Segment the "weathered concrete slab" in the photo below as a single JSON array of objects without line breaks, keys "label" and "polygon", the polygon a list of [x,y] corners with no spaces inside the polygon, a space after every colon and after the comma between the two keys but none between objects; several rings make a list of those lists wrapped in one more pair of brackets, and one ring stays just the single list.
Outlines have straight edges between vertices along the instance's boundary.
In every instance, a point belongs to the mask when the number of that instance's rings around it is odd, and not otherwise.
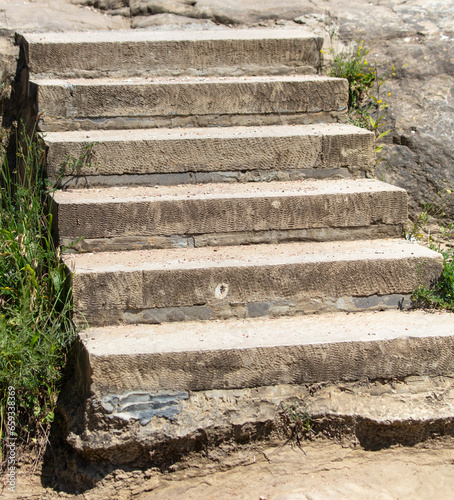
[{"label": "weathered concrete slab", "polygon": [[111,31],[24,34],[19,39],[27,54],[31,73],[48,77],[62,77],[66,78],[115,76],[116,77],[187,74],[192,75],[247,75],[296,74],[315,73],[321,62],[322,37],[315,37],[305,30],[297,29],[224,29],[215,30],[167,31]]},{"label": "weathered concrete slab", "polygon": [[[365,379],[357,382],[344,381],[319,384],[262,386],[244,389],[227,389],[204,391],[163,391],[159,393],[142,391],[110,394],[104,396],[90,395],[83,415],[74,415],[74,396],[70,389],[66,392],[60,407],[68,423],[67,440],[80,454],[92,462],[121,465],[128,464],[155,466],[177,461],[194,451],[207,451],[225,443],[229,457],[232,449],[255,440],[269,451],[269,445],[280,446],[291,437],[306,449],[304,440],[325,437],[341,441],[346,445],[359,445],[374,450],[398,444],[412,446],[430,439],[454,435],[454,391],[450,375],[437,377],[416,376],[376,380]],[[438,337],[441,355],[443,342],[447,353],[452,352],[452,334],[445,337]],[[289,409],[308,427],[297,427],[289,414]],[[424,339],[408,339],[413,345],[412,354],[419,340],[422,354]],[[248,449],[251,463],[256,459]],[[223,452],[218,447],[216,458]]]},{"label": "weathered concrete slab", "polygon": [[85,374],[86,380],[90,382],[92,391],[98,395],[121,394],[131,391],[193,391],[243,388],[282,384],[302,384],[351,380],[403,378],[412,375],[443,375],[454,374],[454,318],[452,314],[428,313],[421,311],[383,311],[349,314],[339,313],[270,319],[253,319],[207,322],[170,323],[161,325],[135,325],[93,328],[81,333],[89,369]]},{"label": "weathered concrete slab", "polygon": [[[78,376],[64,392],[60,408],[66,415],[68,441],[81,454],[92,461],[117,464],[136,463],[157,465],[197,449],[217,446],[222,441],[233,442],[277,438],[290,437],[288,408],[309,422],[309,436],[326,435],[356,440],[364,447],[374,449],[398,443],[412,445],[434,436],[454,435],[452,376],[454,372],[454,326],[452,314],[444,313],[386,311],[377,313],[329,314],[291,318],[119,327],[93,328],[80,334],[83,346]],[[84,395],[84,412],[74,415],[74,386]],[[300,437],[305,438],[302,427]]]},{"label": "weathered concrete slab", "polygon": [[[303,126],[234,127],[218,128],[131,130],[113,131],[80,131],[47,133],[44,138],[49,149],[47,159],[47,175],[54,180],[59,175],[63,176],[62,183],[80,186],[114,183],[111,176],[123,176],[116,181],[126,185],[133,182],[136,175],[136,182],[155,185],[172,178],[170,174],[205,172],[214,172],[221,178],[220,172],[226,172],[225,179],[236,178],[234,173],[255,170],[267,173],[272,171],[275,176],[282,171],[303,171],[308,177],[317,175],[313,169],[338,172],[341,168],[352,175],[359,176],[371,172],[374,149],[374,138],[371,132],[345,124],[316,124]],[[62,171],[62,163],[69,157],[75,161],[81,157],[90,147],[89,161],[81,162],[73,169],[67,163]],[[185,183],[187,177],[174,175],[172,184]],[[146,174],[162,174],[151,176],[147,179]]]},{"label": "weathered concrete slab", "polygon": [[[197,235],[222,234],[226,244],[228,234],[232,233],[230,244],[241,244],[243,236],[237,233],[253,233],[257,231],[294,231],[300,229],[320,229],[325,232],[332,228],[364,228],[366,233],[370,225],[379,225],[385,234],[384,226],[389,226],[389,235],[402,234],[407,221],[407,199],[405,190],[372,179],[351,180],[301,181],[291,182],[193,185],[189,190],[187,186],[131,187],[59,191],[53,194],[54,218],[60,243],[68,246],[80,237],[84,237],[84,246],[75,247],[91,250],[91,240],[108,239],[105,246],[126,250],[131,249],[131,241],[135,246],[152,247],[154,243],[153,237],[167,237],[174,236],[188,240]],[[361,234],[357,231],[351,237],[361,238]],[[102,247],[101,241],[96,241],[96,248]],[[196,243],[188,241],[190,247]]]},{"label": "weathered concrete slab", "polygon": [[[428,285],[440,276],[442,269],[442,256],[424,247],[402,240],[375,240],[365,241],[318,243],[295,243],[226,247],[212,247],[72,255],[65,258],[66,264],[73,273],[74,306],[80,318],[83,314],[91,326],[132,322],[156,322],[153,313],[166,309],[166,320],[185,319],[185,307],[192,311],[192,319],[218,319],[236,317],[274,316],[325,310],[359,310],[369,308],[386,308],[386,297],[393,296],[398,298],[411,293],[422,283]],[[393,306],[398,307],[395,299]]]},{"label": "weathered concrete slab", "polygon": [[[283,124],[288,123],[309,123],[321,121],[338,121],[344,117],[347,103],[348,80],[317,76],[291,76],[282,77],[204,78],[174,78],[113,80],[109,79],[35,80],[30,82],[32,96],[36,93],[37,113],[45,113],[39,125],[43,131],[106,128],[140,128],[178,126],[251,125]],[[338,118],[328,119],[328,114]]]}]

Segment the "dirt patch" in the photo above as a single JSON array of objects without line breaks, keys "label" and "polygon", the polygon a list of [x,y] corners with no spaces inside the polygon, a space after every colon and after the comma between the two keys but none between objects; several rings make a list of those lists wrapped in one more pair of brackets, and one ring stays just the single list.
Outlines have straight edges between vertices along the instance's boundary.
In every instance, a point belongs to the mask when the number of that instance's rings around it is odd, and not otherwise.
[{"label": "dirt patch", "polygon": [[214,500],[224,499],[265,500],[286,500],[347,499],[351,500],[378,499],[450,499],[454,490],[454,478],[452,471],[454,460],[454,439],[439,439],[413,447],[394,447],[374,452],[361,449],[353,442],[338,444],[325,440],[304,443],[302,448],[288,444],[272,448],[252,448],[231,453],[229,458],[217,463],[215,453],[205,458],[199,457],[179,470],[162,474],[158,471],[138,472],[126,472],[119,470],[102,480],[97,487],[82,494],[70,495],[43,488],[41,484],[41,469],[31,476],[31,464],[23,464],[19,470],[16,493],[10,493],[4,489],[1,493],[4,498],[52,499],[57,498],[83,498],[89,500],[112,498],[121,499],[164,500],[176,498]]}]

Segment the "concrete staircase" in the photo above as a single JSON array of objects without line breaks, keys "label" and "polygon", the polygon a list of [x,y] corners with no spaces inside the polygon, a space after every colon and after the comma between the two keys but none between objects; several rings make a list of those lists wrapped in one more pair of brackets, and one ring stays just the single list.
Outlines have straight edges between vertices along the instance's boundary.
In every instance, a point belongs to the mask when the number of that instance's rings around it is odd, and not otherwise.
[{"label": "concrete staircase", "polygon": [[[65,415],[67,440],[82,456],[93,462],[148,465],[177,460],[182,454],[227,440],[245,441],[268,434],[282,402],[297,399],[297,384],[441,374],[452,369],[451,357],[440,364],[436,355],[452,342],[452,332],[447,325],[436,336],[419,334],[419,325],[428,320],[406,321],[411,292],[421,283],[428,284],[440,277],[442,256],[402,239],[407,218],[406,191],[373,179],[373,134],[346,124],[347,81],[317,75],[322,40],[296,30],[264,29],[219,31],[27,34],[20,41],[29,72],[29,115],[37,116],[48,147],[48,176],[64,188],[54,194],[54,222],[60,243],[69,247],[64,259],[72,274],[75,315],[83,345],[73,386],[62,396],[61,409]],[[369,311],[392,309],[386,316]]]}]

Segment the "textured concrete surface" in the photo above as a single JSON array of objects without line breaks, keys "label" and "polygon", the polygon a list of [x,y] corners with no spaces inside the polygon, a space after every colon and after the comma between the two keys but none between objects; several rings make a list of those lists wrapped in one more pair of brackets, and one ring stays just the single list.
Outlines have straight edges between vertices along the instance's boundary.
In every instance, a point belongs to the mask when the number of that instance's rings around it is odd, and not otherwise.
[{"label": "textured concrete surface", "polygon": [[215,318],[256,316],[255,306],[262,310],[261,315],[278,315],[329,309],[362,309],[352,301],[352,297],[361,298],[394,294],[409,294],[421,283],[429,284],[441,274],[442,256],[423,247],[401,240],[375,240],[367,241],[316,243],[293,243],[229,247],[213,247],[71,255],[64,259],[73,274],[74,303],[77,311],[85,315],[90,325],[114,324],[126,320],[128,314],[135,314],[146,309],[195,306]]},{"label": "textured concrete surface", "polygon": [[181,236],[188,238],[201,234],[223,234],[227,244],[227,233],[233,233],[232,244],[240,244],[237,232],[282,231],[302,229],[357,228],[380,224],[383,230],[388,225],[391,236],[400,230],[401,235],[407,222],[407,201],[405,191],[371,179],[353,180],[301,181],[294,182],[196,185],[189,190],[187,186],[120,188],[57,191],[53,196],[54,216],[60,242],[65,244],[78,239],[121,238],[124,242],[123,250],[129,250],[128,242],[136,237],[143,242],[153,236]]},{"label": "textured concrete surface", "polygon": [[93,328],[81,333],[86,359],[86,371],[82,376],[90,386],[91,391],[99,396],[132,392],[193,391],[242,388],[280,384],[297,384],[331,382],[342,380],[384,379],[406,377],[412,375],[448,375],[454,373],[454,324],[452,314],[432,314],[421,311],[404,312],[392,311],[348,314],[340,313],[288,318],[236,320],[216,322],[171,323],[160,325],[139,325]]},{"label": "textured concrete surface", "polygon": [[320,67],[322,38],[312,36],[307,31],[299,29],[288,30],[264,29],[223,29],[223,30],[152,32],[123,31],[115,34],[111,32],[71,33],[23,34],[22,43],[28,51],[31,73],[35,75],[71,78],[79,77],[132,76],[168,75],[175,76],[180,74],[199,75],[217,74],[223,76],[233,74],[237,76],[258,74],[313,73]]},{"label": "textured concrete surface", "polygon": [[250,125],[266,125],[266,115],[291,117],[298,114],[313,114],[345,111],[347,102],[347,80],[326,77],[293,75],[285,77],[244,77],[240,79],[229,78],[143,79],[113,80],[106,79],[78,80],[34,80],[30,81],[31,93],[37,93],[38,113],[45,113],[40,125],[42,130],[64,129],[65,125],[73,129],[86,126],[83,121],[90,120],[90,128],[94,128],[98,119],[104,126],[109,119],[113,123],[124,124],[120,128],[140,127],[145,118],[149,117],[149,126],[166,126],[165,118],[194,116],[201,117],[246,115]]},{"label": "textured concrete surface", "polygon": [[[47,160],[47,175],[54,179],[58,173],[68,176],[81,177],[91,183],[92,176],[106,176],[104,183],[112,176],[139,175],[158,173],[164,174],[186,172],[227,172],[231,175],[237,171],[267,171],[306,170],[310,176],[310,169],[345,169],[353,175],[371,174],[373,154],[373,133],[345,124],[316,124],[304,126],[241,127],[185,129],[162,129],[144,130],[49,132],[44,136],[49,149]],[[72,171],[68,164],[62,173],[62,159],[71,158],[75,162],[88,147],[92,144],[88,161],[82,162]],[[173,183],[178,184],[181,179],[177,177]],[[122,184],[128,183],[128,177]]]}]

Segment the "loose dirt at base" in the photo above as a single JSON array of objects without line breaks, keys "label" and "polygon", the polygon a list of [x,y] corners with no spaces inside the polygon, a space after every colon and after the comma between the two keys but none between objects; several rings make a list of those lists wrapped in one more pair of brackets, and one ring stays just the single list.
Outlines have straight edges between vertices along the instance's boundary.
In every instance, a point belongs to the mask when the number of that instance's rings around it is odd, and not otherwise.
[{"label": "loose dirt at base", "polygon": [[[323,440],[304,444],[303,449],[289,444],[275,448],[241,452],[243,464],[224,471],[219,471],[219,466],[202,459],[187,469],[164,474],[152,471],[147,479],[119,471],[99,483],[97,487],[78,495],[69,495],[42,488],[39,472],[34,476],[19,474],[15,494],[9,493],[5,488],[0,494],[6,498],[48,499],[59,498],[81,498],[89,500],[114,498],[119,499],[164,500],[179,499],[190,500],[194,499],[213,500],[231,499],[246,500],[365,500],[374,499],[385,500],[452,499],[454,490],[454,439],[444,439],[427,442],[412,448],[396,447],[379,451],[366,451],[353,445],[344,446]],[[224,461],[225,468],[230,465]]]}]

